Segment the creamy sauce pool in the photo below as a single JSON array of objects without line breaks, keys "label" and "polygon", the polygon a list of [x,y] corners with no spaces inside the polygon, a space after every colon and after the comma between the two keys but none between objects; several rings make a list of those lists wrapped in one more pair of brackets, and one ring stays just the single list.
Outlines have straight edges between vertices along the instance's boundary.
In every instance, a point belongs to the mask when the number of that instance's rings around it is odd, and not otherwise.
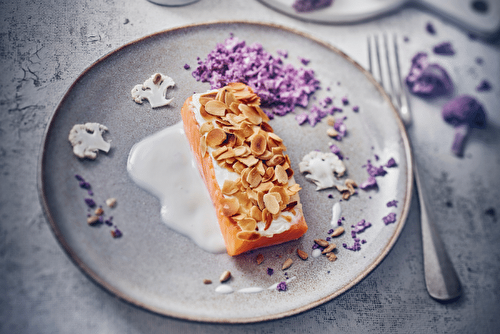
[{"label": "creamy sauce pool", "polygon": [[217,217],[207,189],[200,175],[190,149],[184,130],[182,121],[142,140],[133,146],[129,154],[127,170],[133,181],[138,185],[159,199],[161,206],[161,213],[162,221],[169,227],[193,240],[198,246],[206,251],[214,253],[222,253],[226,250],[223,238],[218,223]]}]

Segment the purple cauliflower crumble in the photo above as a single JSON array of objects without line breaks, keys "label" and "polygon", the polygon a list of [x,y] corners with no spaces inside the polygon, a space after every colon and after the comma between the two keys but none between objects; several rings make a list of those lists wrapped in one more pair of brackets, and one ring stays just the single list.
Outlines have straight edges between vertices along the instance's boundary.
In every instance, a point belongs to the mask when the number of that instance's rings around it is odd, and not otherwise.
[{"label": "purple cauliflower crumble", "polygon": [[185,68],[183,69],[189,70],[190,69],[190,65],[186,63],[183,67]]},{"label": "purple cauliflower crumble", "polygon": [[349,246],[345,243],[343,243],[343,247],[346,249],[353,251],[357,251],[361,250],[361,243],[366,243],[366,240],[361,241],[357,236],[357,235],[365,230],[372,225],[370,224],[372,223],[365,221],[367,220],[363,219],[355,225],[352,225],[353,229],[351,232],[351,236],[354,241],[353,245]]},{"label": "purple cauliflower crumble", "polygon": [[383,221],[385,225],[396,222],[396,214],[394,213],[389,213],[388,215],[382,218]]},{"label": "purple cauliflower crumble", "polygon": [[272,268],[267,268],[267,273],[269,276],[273,275],[274,271]]},{"label": "purple cauliflower crumble", "polygon": [[369,189],[378,187],[377,181],[376,181],[375,177],[371,176],[369,176],[367,180],[359,185],[360,189],[366,190]]},{"label": "purple cauliflower crumble", "polygon": [[277,286],[277,290],[280,291],[286,291],[287,289],[287,285],[285,281],[280,282]]},{"label": "purple cauliflower crumble", "polygon": [[450,93],[453,89],[453,85],[451,80],[444,68],[437,64],[429,64],[427,53],[419,52],[412,59],[412,64],[409,73],[406,78],[406,83],[409,89],[413,94],[424,97],[434,97]]},{"label": "purple cauliflower crumble", "polygon": [[386,164],[385,166],[388,168],[396,167],[397,165],[397,164],[394,158],[390,158]]},{"label": "purple cauliflower crumble", "polygon": [[310,69],[296,68],[290,64],[284,64],[281,57],[275,57],[264,50],[261,44],[257,43],[247,46],[245,41],[240,41],[237,37],[231,36],[222,43],[218,43],[215,49],[210,52],[204,61],[199,60],[197,68],[191,73],[196,80],[210,83],[212,89],[218,89],[231,82],[241,82],[247,84],[259,95],[263,107],[273,108],[268,114],[271,118],[275,115],[282,116],[294,110],[295,106],[306,107],[310,97],[319,87],[319,82],[315,77],[314,71]]},{"label": "purple cauliflower crumble", "polygon": [[450,42],[444,42],[442,43],[437,45],[433,47],[433,50],[435,54],[444,55],[454,55],[455,53],[455,52]]},{"label": "purple cauliflower crumble", "polygon": [[436,34],[436,31],[432,23],[430,22],[429,21],[426,25],[426,30],[429,34],[434,35]]},{"label": "purple cauliflower crumble", "polygon": [[492,87],[489,81],[485,80],[482,80],[478,86],[476,87],[476,91],[481,92],[487,91],[491,90]]},{"label": "purple cauliflower crumble", "polygon": [[375,167],[377,166],[372,165],[370,160],[368,160],[366,165],[366,169],[369,175],[374,177],[377,176],[383,176],[387,174],[383,166]]},{"label": "purple cauliflower crumble", "polygon": [[388,208],[389,207],[397,207],[398,200],[397,202],[397,200],[393,200],[391,201],[390,201],[386,204]]},{"label": "purple cauliflower crumble", "polygon": [[93,199],[89,198],[86,198],[84,199],[86,204],[91,208],[94,208],[96,205],[95,201]]},{"label": "purple cauliflower crumble", "polygon": [[296,12],[301,13],[309,12],[326,8],[332,5],[333,1],[334,0],[295,0],[295,1],[292,5]]},{"label": "purple cauliflower crumble", "polygon": [[340,150],[340,149],[337,145],[333,144],[332,143],[329,147],[331,152],[335,154],[341,160],[343,160],[344,159],[343,155]]}]

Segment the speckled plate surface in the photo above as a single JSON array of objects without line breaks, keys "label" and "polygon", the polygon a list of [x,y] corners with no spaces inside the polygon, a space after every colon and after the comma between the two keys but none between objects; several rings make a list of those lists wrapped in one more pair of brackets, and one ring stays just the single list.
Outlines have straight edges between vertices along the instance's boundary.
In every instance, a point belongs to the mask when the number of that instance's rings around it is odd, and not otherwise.
[{"label": "speckled plate surface", "polygon": [[[126,45],[101,58],[80,75],[64,96],[48,125],[41,153],[39,172],[39,193],[46,215],[56,237],[73,261],[94,281],[108,291],[126,301],[157,313],[197,321],[238,323],[268,320],[296,314],[331,300],[355,285],[373,270],[388,253],[402,230],[409,209],[412,187],[411,155],[406,134],[402,124],[384,92],[361,67],[337,49],[311,37],[284,27],[248,22],[219,22],[184,27],[156,33]],[[129,177],[126,168],[129,151],[134,144],[165,127],[180,122],[180,109],[185,99],[194,93],[209,90],[209,84],[195,81],[191,74],[196,65],[197,57],[203,58],[219,43],[231,34],[250,43],[259,42],[275,56],[278,49],[288,50],[290,56],[284,61],[301,67],[298,56],[310,59],[308,67],[313,69],[322,86],[309,106],[327,96],[334,97],[336,105],[344,95],[351,101],[341,115],[347,116],[348,135],[338,145],[344,154],[349,177],[361,183],[369,176],[363,166],[369,158],[377,165],[385,163],[393,156],[399,167],[388,169],[388,174],[378,178],[379,189],[358,194],[341,203],[346,233],[336,240],[338,261],[332,263],[323,257],[300,260],[295,253],[298,247],[310,253],[314,238],[327,238],[334,203],[341,199],[338,191],[319,191],[298,172],[298,162],[311,150],[328,151],[330,139],[326,134],[327,124],[323,122],[313,127],[307,125],[299,126],[292,115],[276,118],[270,122],[276,131],[285,140],[298,183],[302,185],[301,197],[309,230],[301,239],[232,258],[224,254],[206,253],[188,239],[172,231],[161,221],[159,201],[135,185]],[[95,161],[77,159],[67,138],[72,125],[87,122],[98,122],[110,128],[105,138],[113,144],[109,154],[100,154]],[[133,86],[143,81],[157,71],[173,77],[176,87],[167,94],[175,99],[169,106],[152,110],[147,102],[141,105],[132,102],[130,92]],[[108,197],[117,197],[118,205],[113,209],[106,209],[106,213],[124,234],[120,239],[113,239],[110,234],[111,228],[105,225],[90,227],[85,223],[88,211],[84,199],[87,195],[74,178],[75,173],[83,176],[92,186],[95,201],[101,205]],[[267,290],[256,294],[235,293],[224,295],[215,292],[220,274],[228,269],[234,277],[227,283],[235,290],[250,287],[268,287],[286,278],[280,266],[288,256],[295,262],[286,272],[289,277],[297,277],[288,284],[288,291]],[[344,249],[342,243],[352,244],[351,225],[364,218],[373,224],[360,237],[367,240],[358,253]],[[397,222],[386,226],[381,219],[391,212],[397,213]],[[264,254],[265,262],[257,266],[255,259],[258,253]],[[386,203],[394,199],[399,201],[397,208],[387,208]],[[204,286],[203,279],[211,279],[215,284]],[[352,105],[359,105],[359,113],[352,112]],[[267,275],[267,268],[274,268],[273,276]],[[183,69],[186,63],[191,65],[191,70]]]}]

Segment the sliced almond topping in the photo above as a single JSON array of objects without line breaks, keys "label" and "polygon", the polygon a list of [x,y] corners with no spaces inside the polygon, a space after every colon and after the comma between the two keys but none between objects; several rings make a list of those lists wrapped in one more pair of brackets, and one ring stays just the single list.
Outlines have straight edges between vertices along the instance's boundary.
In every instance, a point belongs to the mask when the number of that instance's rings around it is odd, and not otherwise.
[{"label": "sliced almond topping", "polygon": [[279,143],[283,142],[283,140],[277,135],[273,132],[269,133],[269,138]]},{"label": "sliced almond topping", "polygon": [[244,104],[240,104],[238,108],[248,119],[252,124],[258,125],[262,122],[262,118],[259,113],[255,108]]},{"label": "sliced almond topping", "polygon": [[200,97],[199,101],[202,106],[205,106],[207,102],[211,101],[212,100],[214,99],[212,97],[200,96]]},{"label": "sliced almond topping", "polygon": [[239,109],[239,104],[241,103],[237,102],[233,102],[229,105],[229,109],[236,115],[242,114],[241,113],[241,111]]},{"label": "sliced almond topping", "polygon": [[225,216],[230,217],[236,214],[237,213],[240,206],[238,199],[234,198],[235,197],[231,197],[229,198],[224,198],[221,200],[222,208],[222,212]]},{"label": "sliced almond topping", "polygon": [[264,230],[266,230],[270,227],[273,220],[272,214],[269,212],[267,208],[264,208],[262,212],[263,220],[265,223],[266,224]]},{"label": "sliced almond topping", "polygon": [[98,223],[99,221],[99,217],[95,215],[87,218],[87,223],[90,225],[94,225]]},{"label": "sliced almond topping", "polygon": [[303,260],[307,260],[308,258],[308,254],[304,251],[300,249],[297,249],[297,255]]},{"label": "sliced almond topping", "polygon": [[322,252],[322,254],[326,254],[332,252],[336,247],[336,245],[332,243],[333,244],[329,244]]},{"label": "sliced almond topping", "polygon": [[290,258],[288,258],[284,263],[282,267],[282,270],[287,270],[285,269],[291,268],[289,267],[293,264],[293,260]]},{"label": "sliced almond topping", "polygon": [[244,164],[238,161],[237,161],[233,164],[233,168],[237,173],[241,174],[241,172],[247,167]]},{"label": "sliced almond topping", "polygon": [[225,115],[226,111],[226,105],[222,102],[215,100],[211,100],[206,103],[205,107],[205,111],[209,114],[216,116],[220,116],[221,117]]},{"label": "sliced almond topping", "polygon": [[226,88],[221,88],[223,89],[219,89],[218,91],[215,99],[220,102],[225,103]]},{"label": "sliced almond topping", "polygon": [[269,182],[261,182],[261,183],[257,188],[253,189],[258,192],[265,192],[271,189],[274,185],[271,181],[267,181]]},{"label": "sliced almond topping", "polygon": [[247,177],[247,181],[249,184],[250,188],[254,188],[258,186],[261,182],[262,181],[262,177],[256,167],[252,168]]},{"label": "sliced almond topping", "polygon": [[255,219],[251,218],[244,218],[237,223],[240,228],[244,231],[255,231],[257,225]]},{"label": "sliced almond topping", "polygon": [[294,184],[288,188],[291,192],[296,193],[300,190],[301,190],[301,188],[299,184]]},{"label": "sliced almond topping", "polygon": [[201,126],[199,130],[201,135],[203,136],[204,134],[210,132],[213,128],[214,130],[214,126],[212,122],[204,122]]},{"label": "sliced almond topping", "polygon": [[262,212],[259,208],[259,207],[254,205],[250,210],[250,216],[257,221],[262,221]]},{"label": "sliced almond topping", "polygon": [[315,239],[314,242],[320,246],[323,247],[327,247],[329,244],[329,242],[323,239]]},{"label": "sliced almond topping", "polygon": [[337,256],[332,252],[331,253],[327,253],[326,256],[327,257],[329,261],[333,262],[337,260]]},{"label": "sliced almond topping", "polygon": [[225,180],[223,186],[221,190],[224,195],[232,195],[238,191],[239,190],[238,183],[237,181]]},{"label": "sliced almond topping", "polygon": [[266,162],[266,164],[267,166],[272,167],[279,165],[285,162],[285,157],[282,155],[276,155]]},{"label": "sliced almond topping", "polygon": [[263,264],[264,258],[263,253],[262,255],[261,253],[257,255],[256,260],[256,261],[259,266],[262,262]]},{"label": "sliced almond topping", "polygon": [[260,125],[262,130],[266,132],[274,132],[273,128],[267,123],[267,120],[266,122],[262,122]]},{"label": "sliced almond topping", "polygon": [[276,214],[279,212],[280,208],[279,202],[278,201],[275,196],[274,196],[270,194],[265,194],[263,198],[265,206],[269,211],[272,214]]},{"label": "sliced almond topping", "polygon": [[350,198],[351,194],[348,192],[343,192],[342,195],[343,200],[348,200]]},{"label": "sliced almond topping", "polygon": [[257,156],[262,155],[266,150],[267,145],[266,138],[263,134],[258,134],[253,137],[251,141],[250,148],[253,154]]},{"label": "sliced almond topping", "polygon": [[271,150],[271,151],[273,154],[274,155],[282,155],[283,152],[283,148],[279,147],[273,147]]},{"label": "sliced almond topping", "polygon": [[212,156],[215,158],[213,159],[217,159],[220,155],[228,150],[228,148],[224,146],[223,146],[219,148],[214,150],[213,152],[212,150]]},{"label": "sliced almond topping", "polygon": [[204,106],[202,105],[200,108],[200,114],[205,120],[209,121],[215,119],[215,117],[207,113]]},{"label": "sliced almond topping", "polygon": [[328,136],[333,138],[338,136],[340,134],[333,128],[328,128],[327,131],[326,130]]},{"label": "sliced almond topping", "polygon": [[227,151],[223,153],[217,157],[217,160],[223,160],[233,158],[235,155],[233,149],[231,147],[227,147]]},{"label": "sliced almond topping", "polygon": [[236,145],[237,139],[235,135],[231,133],[226,133],[226,140],[221,144],[230,147],[234,147]]},{"label": "sliced almond topping", "polygon": [[207,135],[207,143],[210,147],[214,148],[218,146],[223,143],[226,139],[226,134],[222,129],[218,128],[213,128]]},{"label": "sliced almond topping", "polygon": [[331,237],[335,237],[339,236],[343,234],[345,230],[344,231],[344,227],[340,226],[341,227],[337,227],[332,234]]},{"label": "sliced almond topping", "polygon": [[231,278],[231,274],[230,271],[224,271],[221,275],[219,279],[220,282],[222,283],[227,281]]},{"label": "sliced almond topping", "polygon": [[272,179],[273,179],[275,171],[276,170],[272,167],[268,167],[263,177],[263,182],[266,182]]},{"label": "sliced almond topping", "polygon": [[254,241],[260,238],[261,237],[260,233],[259,233],[255,231],[241,231],[237,233],[236,237],[241,240],[252,241]]},{"label": "sliced almond topping", "polygon": [[209,279],[205,279],[204,278],[203,283],[207,285],[212,284],[212,281]]},{"label": "sliced almond topping", "polygon": [[251,167],[255,166],[259,161],[260,160],[251,155],[247,156],[249,157],[238,157],[237,160],[241,162],[246,165],[246,166]]},{"label": "sliced almond topping", "polygon": [[268,150],[266,150],[263,154],[258,156],[259,159],[264,160],[268,160],[272,158],[273,156],[272,152]]},{"label": "sliced almond topping", "polygon": [[288,174],[287,174],[285,169],[281,165],[277,165],[275,168],[275,174],[277,178],[278,183],[281,184],[287,184],[288,182]]}]

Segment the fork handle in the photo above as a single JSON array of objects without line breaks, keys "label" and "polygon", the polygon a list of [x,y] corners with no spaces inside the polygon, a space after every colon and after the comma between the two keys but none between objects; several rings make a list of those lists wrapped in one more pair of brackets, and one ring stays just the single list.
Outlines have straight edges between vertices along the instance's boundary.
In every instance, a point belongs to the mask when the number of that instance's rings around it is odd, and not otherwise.
[{"label": "fork handle", "polygon": [[422,237],[423,245],[424,269],[426,286],[429,294],[435,299],[442,301],[446,301],[454,299],[460,296],[462,291],[460,281],[433,221],[429,216],[426,205],[426,199],[424,198],[418,170],[415,161],[414,166],[414,172],[417,188],[418,196],[420,204]]}]

